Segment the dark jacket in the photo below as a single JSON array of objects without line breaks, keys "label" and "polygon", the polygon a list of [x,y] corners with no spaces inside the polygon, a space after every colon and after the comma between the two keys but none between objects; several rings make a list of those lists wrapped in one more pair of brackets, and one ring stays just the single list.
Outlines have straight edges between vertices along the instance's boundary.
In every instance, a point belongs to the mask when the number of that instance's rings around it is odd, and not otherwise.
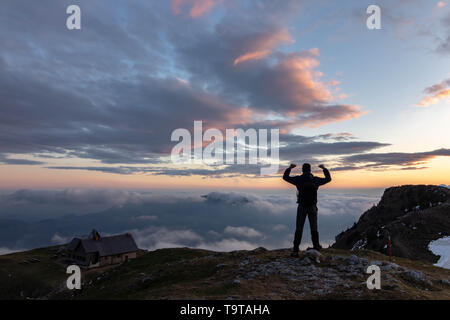
[{"label": "dark jacket", "polygon": [[320,186],[325,184],[331,181],[331,177],[328,169],[323,169],[323,171],[325,178],[316,177],[309,173],[304,173],[300,176],[290,177],[291,168],[286,168],[282,179],[296,186],[298,191],[298,196],[297,203],[306,206],[316,205],[317,201],[317,191]]}]

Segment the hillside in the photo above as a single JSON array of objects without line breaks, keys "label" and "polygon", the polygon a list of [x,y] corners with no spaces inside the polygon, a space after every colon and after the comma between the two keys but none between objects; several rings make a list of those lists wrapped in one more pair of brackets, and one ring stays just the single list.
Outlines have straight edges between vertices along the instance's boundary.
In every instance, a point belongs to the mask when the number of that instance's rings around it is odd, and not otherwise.
[{"label": "hillside", "polygon": [[[182,248],[162,249],[143,253],[139,257],[124,264],[113,267],[94,269],[84,272],[82,290],[69,291],[65,287],[66,276],[65,265],[61,264],[54,257],[57,246],[0,256],[0,299],[450,299],[450,270],[439,268],[427,262],[395,257],[390,262],[385,255],[367,250],[357,250],[353,252],[329,248],[318,253],[314,251],[303,252],[300,258],[290,258],[288,249],[274,250],[270,251],[260,248],[250,251],[236,251],[223,253],[197,249]],[[378,264],[381,268],[381,290],[368,290],[365,282],[368,276],[365,272],[368,264]]]},{"label": "hillside", "polygon": [[379,203],[362,214],[358,222],[349,229],[341,233],[336,237],[336,241],[331,247],[349,250],[358,248],[372,250],[387,254],[388,235],[391,235],[392,255],[413,259],[420,259],[435,263],[440,258],[428,250],[428,244],[432,241],[450,235],[450,190],[444,187],[429,185],[406,185],[386,189]]}]

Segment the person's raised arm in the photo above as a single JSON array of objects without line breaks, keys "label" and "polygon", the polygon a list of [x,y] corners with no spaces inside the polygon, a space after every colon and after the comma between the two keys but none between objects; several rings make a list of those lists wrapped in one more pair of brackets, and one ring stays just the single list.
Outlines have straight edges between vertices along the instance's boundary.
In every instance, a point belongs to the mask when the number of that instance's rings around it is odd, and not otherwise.
[{"label": "person's raised arm", "polygon": [[295,185],[295,178],[290,176],[291,169],[292,169],[297,166],[295,164],[291,164],[285,171],[283,175],[283,180],[284,180],[290,183]]},{"label": "person's raised arm", "polygon": [[331,181],[332,180],[331,177],[330,173],[328,169],[326,169],[324,165],[320,165],[318,166],[322,169],[325,176],[325,178],[321,178],[317,177],[318,181],[319,181],[319,185],[323,185]]}]

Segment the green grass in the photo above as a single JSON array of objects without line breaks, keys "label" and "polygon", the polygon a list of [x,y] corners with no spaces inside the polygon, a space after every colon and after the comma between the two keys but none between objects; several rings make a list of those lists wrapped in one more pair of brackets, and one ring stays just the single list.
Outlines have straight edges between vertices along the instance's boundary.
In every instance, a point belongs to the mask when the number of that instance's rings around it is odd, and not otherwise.
[{"label": "green grass", "polygon": [[[55,287],[62,284],[67,277],[65,268],[50,258],[55,254],[50,248],[42,248],[6,255],[0,256],[0,299],[16,299],[35,298],[40,297],[48,293]],[[25,264],[18,264],[25,259],[29,260],[32,258],[40,259],[40,262]]]},{"label": "green grass", "polygon": [[[116,268],[94,284],[81,292],[74,298],[91,299],[102,299],[106,298],[121,299],[140,299],[156,297],[166,294],[170,294],[180,285],[185,286],[206,278],[211,276],[216,272],[215,267],[217,260],[208,261],[204,260],[197,262],[192,260],[213,254],[213,252],[204,250],[181,248],[175,248],[173,249],[161,249],[151,252],[145,254],[136,259],[131,260],[127,263]],[[148,279],[143,282],[144,277]],[[182,263],[188,261],[190,263]]]}]

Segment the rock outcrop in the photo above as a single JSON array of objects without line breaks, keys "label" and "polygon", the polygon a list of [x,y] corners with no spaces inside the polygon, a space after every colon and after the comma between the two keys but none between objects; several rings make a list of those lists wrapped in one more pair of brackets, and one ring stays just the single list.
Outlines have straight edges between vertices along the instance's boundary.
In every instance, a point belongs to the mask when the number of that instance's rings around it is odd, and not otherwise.
[{"label": "rock outcrop", "polygon": [[391,236],[391,253],[395,256],[424,260],[435,263],[440,258],[428,250],[428,244],[432,241],[450,235],[450,190],[445,187],[430,185],[406,185],[386,189],[379,203],[365,212],[351,228],[341,233],[336,237],[336,241],[331,247],[350,250],[368,249],[388,254],[388,236]]}]

